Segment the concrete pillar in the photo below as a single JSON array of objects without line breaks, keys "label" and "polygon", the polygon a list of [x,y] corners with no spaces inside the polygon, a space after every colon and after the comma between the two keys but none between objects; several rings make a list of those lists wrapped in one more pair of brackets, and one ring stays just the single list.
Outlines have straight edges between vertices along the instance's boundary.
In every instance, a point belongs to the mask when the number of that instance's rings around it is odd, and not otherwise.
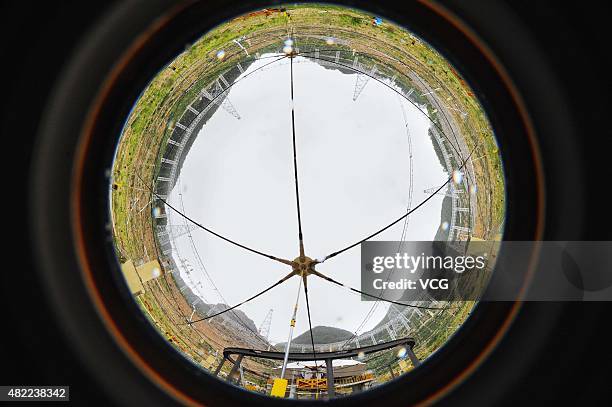
[{"label": "concrete pillar", "polygon": [[410,359],[414,367],[416,367],[420,365],[421,363],[418,359],[413,351],[411,346],[407,346],[406,349],[408,356]]},{"label": "concrete pillar", "polygon": [[335,396],[334,380],[333,367],[333,360],[331,359],[325,359],[327,374],[327,384],[328,398],[331,398]]},{"label": "concrete pillar", "polygon": [[231,382],[233,377],[237,371],[240,366],[241,362],[243,358],[243,355],[239,355],[234,363],[230,372],[227,379],[230,383]]},{"label": "concrete pillar", "polygon": [[220,363],[217,367],[214,372],[214,375],[217,376],[221,370],[225,362],[225,358],[223,358]]}]

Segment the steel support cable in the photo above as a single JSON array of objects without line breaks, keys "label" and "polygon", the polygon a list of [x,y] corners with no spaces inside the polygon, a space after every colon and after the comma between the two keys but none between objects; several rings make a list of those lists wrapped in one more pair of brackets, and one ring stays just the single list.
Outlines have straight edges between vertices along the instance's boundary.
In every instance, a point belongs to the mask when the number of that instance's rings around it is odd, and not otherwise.
[{"label": "steel support cable", "polygon": [[[249,247],[226,237],[204,226],[187,215],[183,213],[172,205],[149,187],[147,187],[154,196],[177,214],[201,229],[202,229],[215,236],[231,244],[241,248],[248,251],[270,259],[276,261],[283,263],[283,264],[292,265],[292,262],[260,251]],[[136,174],[141,181],[143,179],[137,174]]]},{"label": "steel support cable", "polygon": [[318,368],[317,358],[316,353],[314,340],[313,331],[311,320],[311,314],[309,302],[309,298],[306,278],[304,278],[304,288],[306,303],[308,320],[310,332],[310,336],[312,347],[313,356],[315,364],[315,368]]},{"label": "steel support cable", "polygon": [[[304,249],[301,216],[299,192],[296,140],[295,123],[295,112],[294,89],[293,56],[290,60],[291,98],[291,108],[292,130],[293,154],[294,170],[295,188],[297,211],[298,223],[299,243],[300,257],[304,257]],[[318,368],[312,323],[307,282],[307,275],[302,276],[305,295],[310,336],[314,360],[315,364],[315,368]]]},{"label": "steel support cable", "polygon": [[[305,256],[304,250],[300,202],[299,189],[297,155],[295,121],[294,79],[293,64],[293,57],[290,57],[290,84],[291,106],[292,137],[295,190],[298,225],[298,233],[300,258]],[[309,328],[310,336],[315,364],[317,367],[317,362],[316,353],[312,328],[312,324],[306,274],[303,277],[303,284],[305,295]]]},{"label": "steel support cable", "polygon": [[[317,260],[317,263],[322,263],[327,260],[336,256],[359,245],[364,242],[378,235],[401,221],[405,218],[413,213],[430,200],[445,187],[451,182],[453,177],[452,178],[452,174],[444,183],[431,194],[423,200],[416,206],[403,215],[398,218],[384,227],[362,239],[342,249],[332,253],[324,257],[320,260]],[[463,169],[470,158],[473,152],[472,151],[459,168],[459,170]]]},{"label": "steel support cable", "polygon": [[291,106],[292,137],[293,155],[294,178],[295,184],[295,190],[298,226],[298,233],[300,257],[304,257],[304,249],[302,227],[300,202],[299,191],[298,172],[296,139],[295,122],[294,95],[294,85],[293,62],[293,58],[291,55],[290,60],[290,84]]},{"label": "steel support cable", "polygon": [[[294,87],[293,56],[290,56],[290,85],[291,107],[292,140],[293,154],[293,162],[294,172],[295,188],[296,204],[298,224],[298,234],[300,258],[305,256],[304,250],[300,202],[299,193],[299,189],[297,155],[295,121],[295,110]],[[313,334],[307,282],[307,276],[303,275],[303,284],[305,295],[310,336],[315,363],[315,367],[317,365],[316,353]]]},{"label": "steel support cable", "polygon": [[189,322],[187,325],[190,325],[194,323],[210,319],[223,314],[231,311],[257,298],[271,290],[286,281],[295,274],[293,271],[275,283],[254,295],[246,299],[239,303],[224,310],[209,316]]}]

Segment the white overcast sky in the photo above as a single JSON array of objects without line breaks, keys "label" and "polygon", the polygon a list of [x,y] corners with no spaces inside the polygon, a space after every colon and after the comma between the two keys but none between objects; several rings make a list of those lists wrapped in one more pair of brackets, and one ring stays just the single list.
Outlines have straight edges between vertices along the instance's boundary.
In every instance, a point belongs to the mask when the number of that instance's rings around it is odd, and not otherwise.
[{"label": "white overcast sky", "polygon": [[[302,221],[306,253],[309,257],[319,258],[357,241],[394,220],[407,209],[409,188],[409,152],[405,124],[400,104],[404,105],[413,147],[413,207],[425,198],[424,189],[441,185],[448,177],[439,162],[427,132],[430,124],[424,114],[382,84],[370,79],[356,102],[352,100],[356,78],[298,57],[294,62],[295,114]],[[289,259],[298,257],[297,223],[293,171],[289,60],[285,59],[248,77],[231,88],[229,99],[241,116],[240,121],[220,108],[200,131],[189,152],[170,200],[177,204],[180,189],[186,214],[219,233],[261,251]],[[235,247],[200,229],[193,232],[195,243],[211,277],[228,304],[233,305],[274,283],[291,271],[289,267]],[[355,331],[373,303],[361,301],[358,296],[311,275],[308,280],[313,326],[326,325]],[[294,278],[241,308],[259,326],[270,308],[274,310],[269,338],[274,342],[285,341],[299,280]],[[407,240],[432,240],[439,226],[442,196],[436,196],[410,217]],[[357,247],[317,267],[320,271],[355,288],[360,286],[360,251]],[[182,269],[180,274],[188,284],[202,282],[202,288],[191,287],[209,303],[223,302],[197,267],[188,277]],[[196,265],[196,259],[187,237],[177,239],[179,256]],[[305,303],[302,291],[295,335],[299,335],[308,329]],[[379,236],[376,240],[400,240],[402,222]],[[364,330],[373,327],[385,314],[388,306],[379,306]],[[249,66],[248,73],[271,60],[264,59]],[[183,220],[171,212],[171,224],[182,224]]]}]

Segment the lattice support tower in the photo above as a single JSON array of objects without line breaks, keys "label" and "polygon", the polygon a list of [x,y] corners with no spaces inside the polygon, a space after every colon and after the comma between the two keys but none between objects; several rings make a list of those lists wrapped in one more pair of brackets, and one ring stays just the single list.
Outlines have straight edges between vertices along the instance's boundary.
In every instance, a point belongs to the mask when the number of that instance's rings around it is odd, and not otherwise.
[{"label": "lattice support tower", "polygon": [[447,197],[456,198],[458,194],[462,193],[463,191],[453,188],[449,186],[445,191],[441,190],[437,192],[435,191],[437,191],[439,187],[433,187],[425,189],[424,190],[423,192],[429,195],[433,194],[447,196]]},{"label": "lattice support tower", "polygon": [[[353,97],[353,101],[356,101],[359,96],[363,90],[365,86],[376,72],[377,70],[377,66],[373,65],[368,74],[359,73],[356,79]],[[365,71],[365,67],[361,63],[357,62],[353,64],[356,65],[360,71]],[[353,61],[357,61],[357,57],[356,59]]]},{"label": "lattice support tower", "polygon": [[273,309],[270,309],[266,315],[258,330],[259,334],[267,341],[269,340],[269,334],[270,330],[273,311]]},{"label": "lattice support tower", "polygon": [[[229,86],[229,84],[221,74],[210,90],[202,89],[201,95],[207,98],[208,100],[221,107],[226,111],[237,119],[241,118],[236,109],[231,102],[227,96],[227,89]],[[226,88],[223,87],[222,82],[226,84]]]},{"label": "lattice support tower", "polygon": [[182,236],[187,234],[196,229],[197,229],[197,225],[190,223],[180,225],[157,225],[158,233],[158,237],[167,236],[168,239],[171,236],[174,240],[175,239]]}]

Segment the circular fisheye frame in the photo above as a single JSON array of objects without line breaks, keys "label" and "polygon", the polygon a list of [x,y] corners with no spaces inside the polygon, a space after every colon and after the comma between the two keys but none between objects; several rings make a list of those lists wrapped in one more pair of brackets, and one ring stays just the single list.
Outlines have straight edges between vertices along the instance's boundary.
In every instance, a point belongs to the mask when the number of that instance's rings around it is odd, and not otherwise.
[{"label": "circular fisheye frame", "polygon": [[119,265],[119,281],[159,336],[199,370],[237,387],[266,396],[303,400],[344,398],[375,389],[413,370],[420,370],[469,318],[477,301],[439,301],[428,295],[405,302],[366,298],[360,293],[360,243],[367,241],[396,241],[399,250],[406,242],[435,240],[468,250],[471,241],[500,241],[506,221],[506,195],[503,165],[494,130],[479,100],[458,69],[419,36],[385,18],[347,7],[313,4],[301,4],[253,11],[224,22],[195,40],[152,77],[124,120],[108,176],[109,232]]}]

